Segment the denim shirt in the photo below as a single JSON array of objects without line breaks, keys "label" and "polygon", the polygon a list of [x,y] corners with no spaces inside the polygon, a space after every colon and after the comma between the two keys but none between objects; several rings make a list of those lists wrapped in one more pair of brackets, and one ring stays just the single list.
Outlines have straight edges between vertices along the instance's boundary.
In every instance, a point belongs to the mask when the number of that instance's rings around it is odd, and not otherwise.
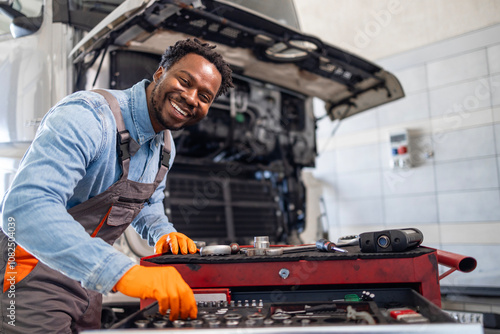
[{"label": "denim shirt", "polygon": [[[109,292],[126,271],[134,265],[134,261],[99,238],[92,238],[78,222],[74,220],[67,210],[103,192],[120,178],[122,171],[117,159],[116,144],[116,123],[108,104],[102,96],[94,92],[81,91],[70,95],[59,102],[44,116],[34,140],[23,158],[13,182],[2,203],[2,227],[6,232],[10,222],[15,222],[15,242],[45,264],[80,282],[86,288],[104,293]],[[131,160],[128,179],[143,183],[153,183],[158,169],[160,152],[163,140],[163,131],[157,134],[153,130],[147,109],[146,88],[149,82],[145,80],[124,91],[110,91],[119,101],[125,124],[131,135],[141,146]],[[163,204],[166,177],[131,225],[152,246],[162,235],[176,231],[165,214]],[[175,150],[172,139],[171,167],[175,156]]]}]

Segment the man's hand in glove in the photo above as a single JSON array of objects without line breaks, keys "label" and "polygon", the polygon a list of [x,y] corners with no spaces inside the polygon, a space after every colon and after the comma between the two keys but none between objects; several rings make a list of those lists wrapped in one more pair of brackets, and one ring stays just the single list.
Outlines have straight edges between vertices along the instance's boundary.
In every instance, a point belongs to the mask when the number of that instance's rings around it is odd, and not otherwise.
[{"label": "man's hand in glove", "polygon": [[174,232],[164,235],[156,242],[155,247],[155,254],[162,254],[170,251],[174,254],[179,254],[179,249],[182,254],[188,254],[188,252],[192,254],[197,252],[197,248],[194,242],[184,234],[176,232]]},{"label": "man's hand in glove", "polygon": [[195,319],[197,316],[197,307],[194,295],[191,289],[183,279],[177,270],[172,267],[144,267],[135,265],[121,277],[113,289],[119,291],[128,296],[145,299],[146,298],[152,298],[157,300],[159,305],[159,313],[166,314],[167,310],[170,309],[170,320],[173,321],[179,318],[185,319],[188,318]]}]

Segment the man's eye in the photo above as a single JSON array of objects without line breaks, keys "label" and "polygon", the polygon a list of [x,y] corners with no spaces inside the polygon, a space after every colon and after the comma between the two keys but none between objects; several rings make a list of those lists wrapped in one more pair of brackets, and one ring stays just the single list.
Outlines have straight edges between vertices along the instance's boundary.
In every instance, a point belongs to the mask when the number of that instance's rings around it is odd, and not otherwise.
[{"label": "man's eye", "polygon": [[187,80],[183,78],[179,78],[180,81],[185,84],[188,84],[188,81]]}]

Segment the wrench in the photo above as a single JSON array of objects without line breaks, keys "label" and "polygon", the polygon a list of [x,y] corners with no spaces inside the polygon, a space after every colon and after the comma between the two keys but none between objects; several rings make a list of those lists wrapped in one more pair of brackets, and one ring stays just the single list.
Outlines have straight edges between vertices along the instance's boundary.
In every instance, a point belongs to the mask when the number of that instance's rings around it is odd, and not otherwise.
[{"label": "wrench", "polygon": [[311,251],[317,250],[329,252],[333,252],[337,251],[339,252],[346,253],[346,250],[335,247],[336,245],[325,239],[320,239],[313,245],[307,245],[287,247],[276,248],[272,248],[266,249],[266,255],[274,255],[274,256],[291,253]]},{"label": "wrench", "polygon": [[359,235],[349,235],[347,236],[343,236],[338,239],[337,244],[338,247],[342,247],[354,245],[359,245]]},{"label": "wrench", "polygon": [[303,245],[301,246],[281,247],[274,247],[266,249],[265,254],[268,255],[281,255],[291,253],[313,251],[317,250],[316,245]]}]

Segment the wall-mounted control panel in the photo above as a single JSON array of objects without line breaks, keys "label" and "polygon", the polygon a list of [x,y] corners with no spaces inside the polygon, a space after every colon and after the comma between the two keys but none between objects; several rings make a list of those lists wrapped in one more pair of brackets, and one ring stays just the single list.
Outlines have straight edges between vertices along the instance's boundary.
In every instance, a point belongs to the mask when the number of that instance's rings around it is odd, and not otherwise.
[{"label": "wall-mounted control panel", "polygon": [[390,167],[394,169],[399,168],[411,168],[410,153],[410,148],[409,135],[407,130],[403,129],[404,130],[395,131],[390,133],[390,146],[391,152]]}]

